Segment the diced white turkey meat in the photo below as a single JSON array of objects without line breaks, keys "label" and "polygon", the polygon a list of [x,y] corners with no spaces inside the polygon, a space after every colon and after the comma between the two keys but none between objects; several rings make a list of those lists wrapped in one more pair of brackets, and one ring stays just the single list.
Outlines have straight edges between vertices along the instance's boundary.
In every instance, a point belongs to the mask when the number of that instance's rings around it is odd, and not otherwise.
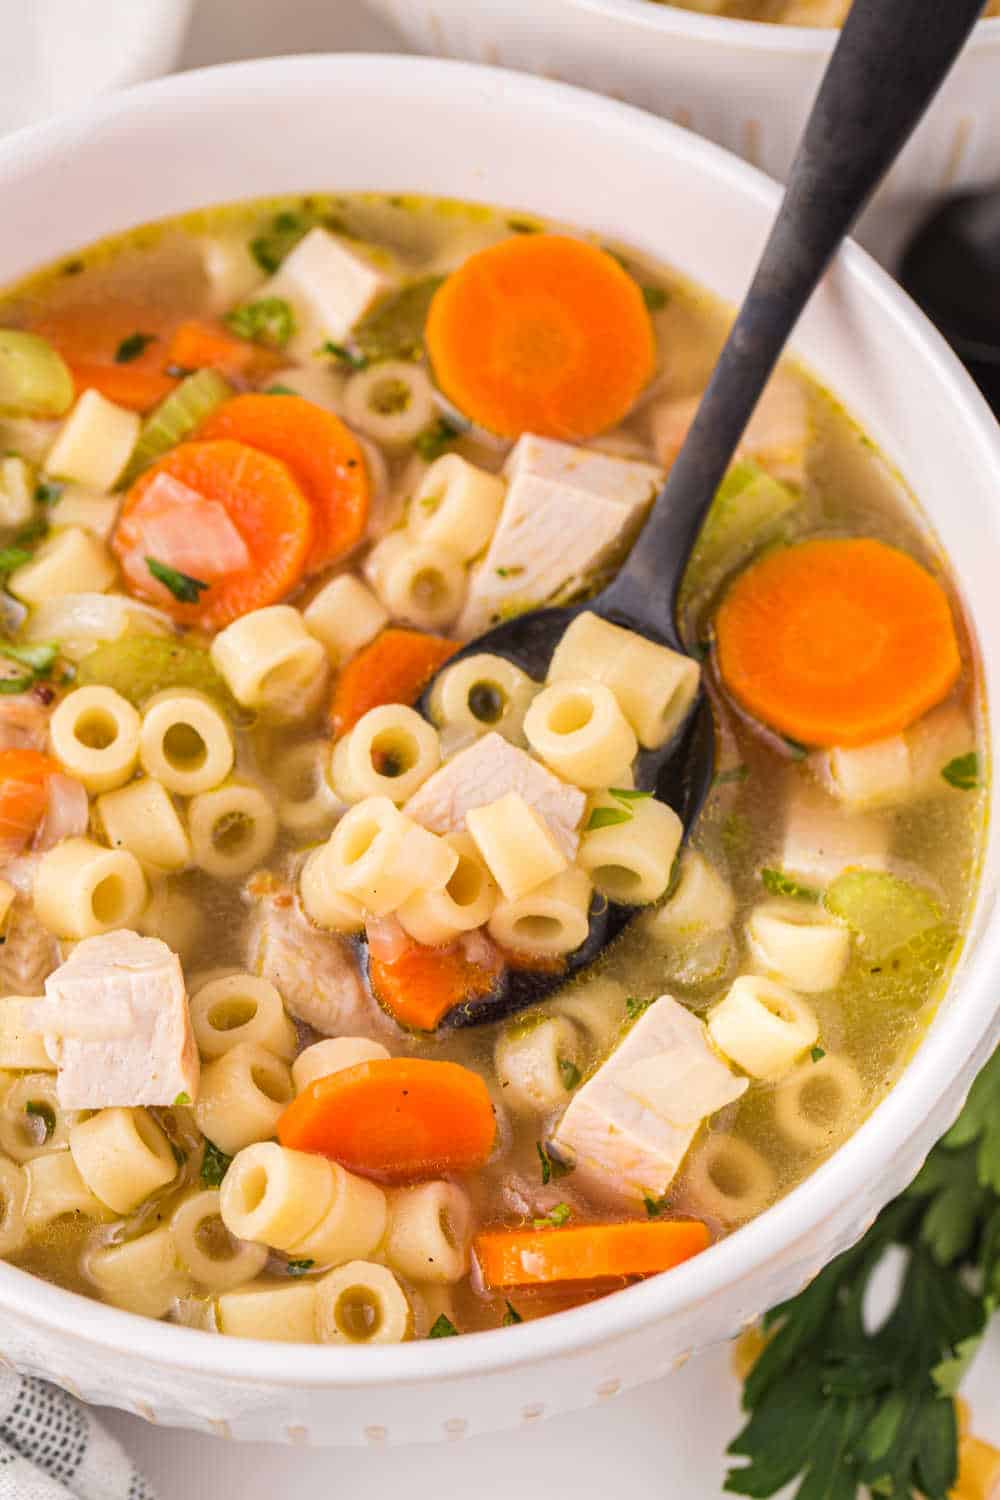
[{"label": "diced white turkey meat", "polygon": [[777,862],[783,872],[805,884],[823,888],[849,866],[886,869],[890,842],[890,824],[874,812],[850,812],[804,775],[792,773],[784,803],[785,811],[783,842]]},{"label": "diced white turkey meat", "polygon": [[[31,905],[29,884],[27,893],[18,894],[9,914],[0,951],[0,994],[24,996],[42,995],[47,977],[59,966],[59,952],[56,940],[37,918]],[[16,873],[8,867],[5,876]],[[30,866],[32,874],[36,863],[31,860]]]},{"label": "diced white turkey meat", "polygon": [[57,1061],[57,1096],[65,1109],[98,1109],[117,1106],[170,1105],[185,1095],[192,1103],[198,1095],[199,1058],[191,1027],[183,975],[178,957],[161,941],[125,929],[80,941],[66,961],[45,982],[45,999],[33,1006],[29,1022],[46,1035],[46,1042]]},{"label": "diced white turkey meat", "polygon": [[468,811],[491,804],[511,792],[518,794],[543,819],[561,851],[572,861],[579,847],[579,827],[587,801],[584,793],[560,780],[526,752],[512,745],[497,732],[491,732],[452,757],[417,790],[402,809],[406,815],[436,834],[462,831]]},{"label": "diced white turkey meat", "polygon": [[[808,405],[804,387],[796,375],[780,368],[767,384],[737,449],[737,457],[756,461],[776,478],[792,484],[801,483],[804,477],[804,461],[809,428]],[[673,463],[685,438],[701,399],[696,396],[661,402],[651,409],[651,439],[658,458],[669,468]]]},{"label": "diced white turkey meat", "polygon": [[669,996],[662,996],[645,1011],[609,1058],[575,1094],[550,1140],[556,1152],[575,1164],[574,1182],[607,1201],[626,1202],[662,1196],[670,1185],[703,1120],[743,1095],[749,1081],[734,1076],[712,1047],[703,1023]]},{"label": "diced white turkey meat", "polygon": [[349,1033],[372,1012],[350,944],[336,935],[314,928],[297,907],[290,891],[280,890],[259,899],[251,924],[248,949],[248,969],[271,982],[281,995],[288,1011],[328,1037]]},{"label": "diced white turkey meat", "polygon": [[311,360],[325,340],[344,342],[354,325],[386,294],[399,284],[399,274],[391,256],[386,251],[341,238],[320,227],[312,228],[286,258],[275,275],[256,292],[255,298],[279,297],[290,303],[296,327],[285,349],[303,360]]},{"label": "diced white turkey meat", "polygon": [[470,573],[468,595],[455,632],[463,639],[480,634],[512,610],[537,605],[578,591],[592,576],[623,553],[630,544],[662,482],[664,472],[656,466],[527,434],[518,441],[507,461],[504,471],[509,483],[500,518],[486,554]]}]

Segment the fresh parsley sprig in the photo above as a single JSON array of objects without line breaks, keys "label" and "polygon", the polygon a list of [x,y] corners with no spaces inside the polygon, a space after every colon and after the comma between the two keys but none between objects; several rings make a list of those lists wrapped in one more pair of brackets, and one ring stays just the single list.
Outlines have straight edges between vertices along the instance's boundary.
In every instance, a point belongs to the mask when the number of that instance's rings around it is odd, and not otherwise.
[{"label": "fresh parsley sprig", "polygon": [[[1000,1051],[980,1075],[955,1126],[934,1149],[912,1186],[883,1212],[859,1244],[838,1257],[804,1291],[769,1314],[765,1324],[771,1336],[744,1383],[744,1406],[751,1415],[729,1451],[749,1462],[727,1475],[727,1491],[764,1500],[797,1479],[796,1500],[854,1500],[866,1491],[879,1500],[945,1500],[957,1477],[958,1426],[953,1398],[1000,1296]],[[874,1330],[864,1320],[865,1295],[876,1270],[893,1248],[906,1253],[906,1266],[889,1316]]]}]

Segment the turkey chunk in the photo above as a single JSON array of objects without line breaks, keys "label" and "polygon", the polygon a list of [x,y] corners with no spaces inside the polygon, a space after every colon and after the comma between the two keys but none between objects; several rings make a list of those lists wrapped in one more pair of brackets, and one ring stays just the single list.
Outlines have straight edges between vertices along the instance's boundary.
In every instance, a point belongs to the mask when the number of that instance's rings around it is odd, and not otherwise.
[{"label": "turkey chunk", "polygon": [[471,572],[467,600],[456,629],[461,638],[477,636],[512,610],[534,606],[578,591],[589,579],[628,548],[662,482],[664,472],[655,466],[526,434],[518,441],[504,468],[509,483],[500,518],[485,556]]},{"label": "turkey chunk", "polygon": [[778,862],[783,872],[807,885],[825,887],[849,865],[882,870],[887,866],[890,842],[890,823],[873,812],[849,812],[812,782],[793,772],[786,800],[783,844]]},{"label": "turkey chunk", "polygon": [[193,1103],[198,1091],[199,1059],[191,1028],[185,986],[178,957],[161,941],[123,929],[79,942],[67,960],[45,982],[45,999],[33,1006],[32,1024],[44,1031],[57,1062],[57,1092],[60,1105],[67,1109],[98,1109],[115,1106],[170,1105],[183,1096]]},{"label": "turkey chunk", "polygon": [[521,749],[513,746],[497,732],[491,732],[450,759],[419,788],[404,806],[404,814],[436,834],[462,831],[468,811],[493,803],[510,793],[516,793],[543,819],[562,853],[572,862],[579,846],[578,828],[587,802],[584,793],[560,780]]},{"label": "turkey chunk", "polygon": [[575,1163],[574,1181],[607,1201],[627,1202],[662,1196],[670,1185],[703,1120],[744,1094],[748,1080],[735,1077],[711,1046],[703,1023],[671,998],[664,995],[646,1010],[608,1059],[576,1093],[550,1140],[555,1151]]},{"label": "turkey chunk", "polygon": [[286,349],[304,360],[310,360],[325,340],[344,341],[353,327],[375,304],[398,284],[399,276],[388,252],[336,237],[323,227],[315,227],[288,254],[275,276],[256,292],[256,298],[279,297],[287,301],[293,310],[296,326]]},{"label": "turkey chunk", "polygon": [[[737,449],[737,457],[756,461],[774,477],[787,483],[801,484],[805,476],[805,452],[809,434],[809,414],[805,388],[794,374],[782,368],[770,378]],[[651,410],[651,439],[658,458],[668,467],[672,465],[685,439],[701,400],[701,395],[661,402]]]},{"label": "turkey chunk", "polygon": [[271,982],[283,998],[287,1010],[325,1036],[335,1036],[350,1032],[371,1012],[357,964],[349,944],[340,937],[314,928],[296,907],[291,891],[281,889],[260,898],[251,924],[248,958],[248,969]]}]

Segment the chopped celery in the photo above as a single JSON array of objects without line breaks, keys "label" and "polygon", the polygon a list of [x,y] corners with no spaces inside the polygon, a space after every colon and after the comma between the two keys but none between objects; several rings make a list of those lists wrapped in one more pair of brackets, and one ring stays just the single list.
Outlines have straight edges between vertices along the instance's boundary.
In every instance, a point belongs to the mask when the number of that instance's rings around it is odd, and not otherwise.
[{"label": "chopped celery", "polygon": [[825,908],[854,931],[866,960],[880,960],[944,924],[942,909],[929,893],[887,872],[857,868],[847,870],[832,882],[824,896]]},{"label": "chopped celery", "polygon": [[204,368],[188,376],[156,407],[143,424],[134,452],[121,482],[126,487],[145,468],[190,434],[215,408],[233,394],[233,389],[225,379],[213,369]]},{"label": "chopped celery", "polygon": [[73,403],[74,385],[71,373],[63,360],[47,341],[36,335],[18,330],[0,329],[0,414],[34,418],[54,418],[63,415]]},{"label": "chopped celery", "polygon": [[878,959],[860,951],[854,954],[838,989],[838,999],[848,1031],[858,1046],[863,1048],[865,1035],[869,1035],[873,1049],[893,1023],[893,1017],[904,1018],[916,1011],[933,995],[953,950],[957,935],[952,924],[940,921]]},{"label": "chopped celery", "polygon": [[393,359],[416,359],[422,354],[424,330],[431,300],[444,278],[433,275],[413,282],[383,300],[355,327],[353,340],[369,363]]},{"label": "chopped celery", "polygon": [[230,703],[228,690],[212,663],[208,651],[174,639],[145,635],[128,635],[99,646],[82,659],[77,670],[77,685],[101,684],[111,687],[139,708],[161,689],[181,687],[200,690],[224,704]]},{"label": "chopped celery", "polygon": [[731,568],[772,537],[784,516],[798,505],[799,497],[794,491],[774,479],[758,465],[749,461],[738,461],[730,467],[716,494],[685,576],[685,589],[700,588],[714,570]]}]

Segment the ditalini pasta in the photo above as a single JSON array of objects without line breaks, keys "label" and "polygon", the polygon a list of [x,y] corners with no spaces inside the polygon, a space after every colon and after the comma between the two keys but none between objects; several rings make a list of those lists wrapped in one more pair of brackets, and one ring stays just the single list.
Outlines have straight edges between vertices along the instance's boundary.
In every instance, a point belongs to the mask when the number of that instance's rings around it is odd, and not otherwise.
[{"label": "ditalini pasta", "polygon": [[[322,193],[227,208],[82,252],[0,295],[0,541],[10,599],[0,657],[0,1257],[115,1307],[223,1336],[345,1346],[387,1344],[501,1327],[669,1268],[760,1214],[848,1138],[905,1068],[944,989],[975,895],[989,791],[976,653],[946,561],[859,428],[803,371],[784,363],[762,399],[712,505],[675,605],[683,653],[636,633],[603,594],[640,531],[684,440],[729,315],[706,294],[623,243],[456,201]],[[713,714],[719,761],[691,827],[655,785],[654,753],[678,744],[696,714]],[[531,643],[510,660],[482,638],[492,626],[556,603],[572,607],[550,660]]]}]

